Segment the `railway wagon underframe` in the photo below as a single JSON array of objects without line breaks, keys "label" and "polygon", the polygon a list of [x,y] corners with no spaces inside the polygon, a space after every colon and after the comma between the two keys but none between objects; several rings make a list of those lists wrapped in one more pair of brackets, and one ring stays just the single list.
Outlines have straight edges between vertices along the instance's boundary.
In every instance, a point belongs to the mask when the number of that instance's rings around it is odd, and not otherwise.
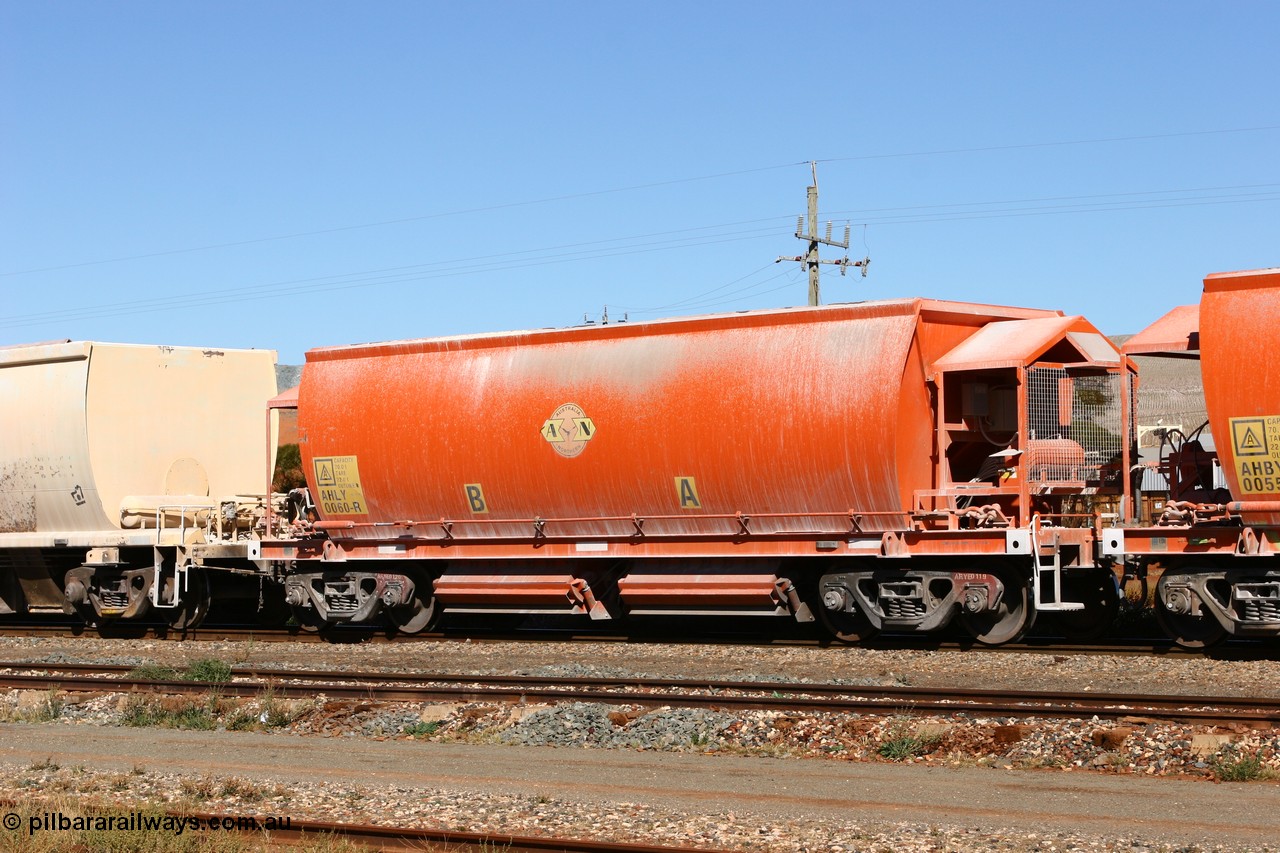
[{"label": "railway wagon underframe", "polygon": [[1272,557],[1248,561],[1237,559],[1177,559],[1167,567],[1156,584],[1154,602],[1156,617],[1167,634],[1188,647],[1211,646],[1228,636],[1265,638],[1280,635],[1280,558]]},{"label": "railway wagon underframe", "polygon": [[76,615],[89,625],[104,626],[114,622],[156,618],[179,630],[196,627],[206,618],[215,598],[234,602],[238,606],[252,606],[252,612],[273,610],[275,583],[248,560],[246,545],[156,545],[134,536],[112,545],[0,548],[0,616]]},{"label": "railway wagon underframe", "polygon": [[250,556],[286,565],[286,599],[301,625],[360,624],[382,619],[407,632],[429,629],[443,613],[578,614],[595,620],[656,616],[773,616],[820,622],[830,635],[847,643],[866,640],[881,632],[928,632],[943,629],[958,617],[963,628],[979,642],[995,645],[1020,637],[1042,612],[1058,611],[1067,633],[1086,637],[1115,613],[1116,587],[1109,567],[1090,560],[1092,530],[1085,528],[1043,528],[1037,540],[1026,530],[888,532],[874,536],[800,540],[742,536],[731,542],[709,538],[698,542],[642,541],[635,535],[581,542],[542,536],[527,542],[461,542],[426,532],[440,523],[384,531],[386,539],[269,541],[252,544]]},{"label": "railway wagon underframe", "polygon": [[1149,570],[1159,569],[1153,597],[1154,613],[1164,633],[1187,648],[1208,648],[1227,638],[1272,638],[1280,636],[1280,531],[1224,523],[1221,510],[1212,509],[1216,522],[1199,525],[1170,525],[1140,528],[1112,528],[1103,530],[1102,553],[1131,566],[1132,573],[1146,582]]}]

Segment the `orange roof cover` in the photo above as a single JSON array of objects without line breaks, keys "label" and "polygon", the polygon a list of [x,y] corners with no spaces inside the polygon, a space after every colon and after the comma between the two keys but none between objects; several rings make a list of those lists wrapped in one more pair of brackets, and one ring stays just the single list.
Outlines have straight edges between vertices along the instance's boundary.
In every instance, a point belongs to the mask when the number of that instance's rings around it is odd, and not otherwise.
[{"label": "orange roof cover", "polygon": [[1128,355],[1151,355],[1176,353],[1193,354],[1199,351],[1199,303],[1175,308],[1123,344],[1122,351]]},{"label": "orange roof cover", "polygon": [[280,393],[267,402],[267,409],[298,409],[298,404],[299,386],[295,386]]},{"label": "orange roof cover", "polygon": [[934,363],[932,368],[938,371],[983,369],[1029,365],[1060,341],[1067,340],[1079,354],[1081,363],[1119,364],[1118,353],[1110,343],[1079,316],[993,322],[985,326]]}]

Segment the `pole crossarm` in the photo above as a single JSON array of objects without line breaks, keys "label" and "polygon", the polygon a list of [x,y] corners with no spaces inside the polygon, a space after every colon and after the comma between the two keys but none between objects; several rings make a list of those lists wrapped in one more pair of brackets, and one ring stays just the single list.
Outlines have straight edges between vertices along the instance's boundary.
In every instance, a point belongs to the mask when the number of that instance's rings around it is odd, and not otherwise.
[{"label": "pole crossarm", "polygon": [[860,267],[865,278],[870,260],[869,256],[859,260],[850,260],[847,255],[839,259],[822,259],[819,254],[819,246],[826,245],[848,250],[850,238],[850,225],[846,223],[843,241],[833,239],[831,221],[827,222],[824,236],[818,235],[818,187],[815,161],[811,161],[813,184],[807,188],[807,228],[804,214],[797,218],[795,237],[808,243],[808,252],[799,256],[779,256],[774,263],[789,261],[801,263],[808,270],[809,286],[809,306],[820,305],[820,267],[824,264],[839,266],[841,275],[845,275],[849,267]]}]

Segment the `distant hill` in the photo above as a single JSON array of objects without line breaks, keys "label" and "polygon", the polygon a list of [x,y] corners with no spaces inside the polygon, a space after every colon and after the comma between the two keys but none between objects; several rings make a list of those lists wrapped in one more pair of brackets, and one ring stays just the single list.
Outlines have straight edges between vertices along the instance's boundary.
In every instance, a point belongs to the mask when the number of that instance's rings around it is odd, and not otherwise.
[{"label": "distant hill", "polygon": [[301,379],[302,365],[294,365],[276,364],[276,375],[278,392],[282,392],[298,385]]},{"label": "distant hill", "polygon": [[[1139,369],[1139,384],[1137,414],[1138,426],[1161,424],[1167,426],[1177,426],[1189,434],[1207,420],[1203,386],[1199,359],[1138,356],[1134,359]],[[1111,336],[1112,342],[1119,346],[1129,339],[1131,335]]]},{"label": "distant hill", "polygon": [[[298,443],[296,410],[281,410],[280,425],[278,444],[283,445]],[[302,365],[286,365],[279,364],[276,366],[277,392],[282,392],[297,386],[301,379]]]}]

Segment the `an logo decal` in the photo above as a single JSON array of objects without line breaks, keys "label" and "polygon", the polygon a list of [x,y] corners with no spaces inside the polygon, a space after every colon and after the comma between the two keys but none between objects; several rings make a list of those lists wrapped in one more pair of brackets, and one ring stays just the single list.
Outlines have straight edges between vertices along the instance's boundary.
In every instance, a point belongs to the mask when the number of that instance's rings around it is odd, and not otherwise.
[{"label": "an logo decal", "polygon": [[544,423],[540,433],[559,455],[568,458],[575,457],[581,453],[588,442],[594,437],[596,429],[592,420],[586,416],[582,408],[572,402],[559,406]]}]

